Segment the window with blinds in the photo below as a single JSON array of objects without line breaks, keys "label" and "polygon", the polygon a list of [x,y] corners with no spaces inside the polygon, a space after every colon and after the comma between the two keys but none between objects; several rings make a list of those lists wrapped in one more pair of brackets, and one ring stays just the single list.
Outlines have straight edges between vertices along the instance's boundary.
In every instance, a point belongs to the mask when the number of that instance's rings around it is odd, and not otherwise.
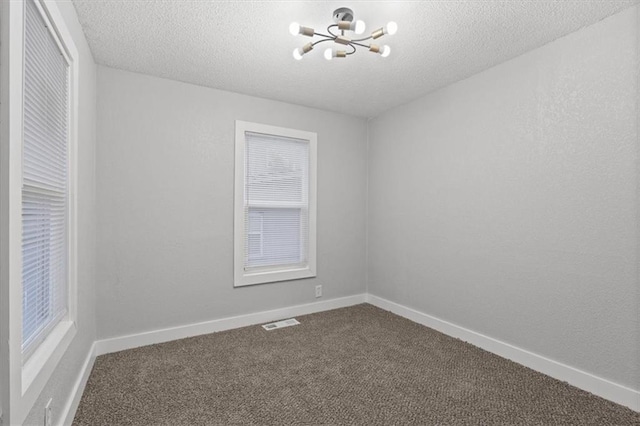
[{"label": "window with blinds", "polygon": [[236,171],[236,220],[241,223],[236,229],[236,254],[236,286],[315,276],[315,134],[240,122],[237,142],[236,165],[242,168]]},{"label": "window with blinds", "polygon": [[27,356],[42,342],[52,328],[63,318],[67,311],[69,186],[69,64],[64,53],[33,0],[26,0],[25,5],[24,57],[23,143],[22,188],[22,287],[23,291],[22,346],[23,355]]}]

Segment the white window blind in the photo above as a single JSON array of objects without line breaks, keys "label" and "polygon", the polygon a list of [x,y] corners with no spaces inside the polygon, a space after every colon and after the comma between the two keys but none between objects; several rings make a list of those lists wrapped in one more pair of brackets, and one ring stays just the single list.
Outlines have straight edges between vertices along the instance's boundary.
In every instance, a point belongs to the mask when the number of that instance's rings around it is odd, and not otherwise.
[{"label": "white window blind", "polygon": [[22,203],[22,274],[23,296],[22,348],[24,356],[28,356],[64,316],[67,310],[68,252],[69,98],[69,64],[33,0],[26,0],[25,5],[24,60],[23,163]]},{"label": "white window blind", "polygon": [[244,238],[245,252],[244,267],[245,271],[304,267],[308,265],[309,245],[309,174],[310,158],[309,141],[251,132],[245,132],[245,233]]}]

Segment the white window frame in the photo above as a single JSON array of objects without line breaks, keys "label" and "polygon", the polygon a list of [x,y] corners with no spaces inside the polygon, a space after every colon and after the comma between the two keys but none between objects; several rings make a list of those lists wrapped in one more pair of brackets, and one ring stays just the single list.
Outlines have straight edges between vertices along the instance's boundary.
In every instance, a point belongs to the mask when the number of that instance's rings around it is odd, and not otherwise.
[{"label": "white window frame", "polygon": [[[235,124],[235,165],[234,202],[234,287],[238,287],[259,284],[316,277],[316,237],[317,173],[317,133],[237,120]],[[309,210],[308,261],[306,267],[275,267],[271,269],[256,271],[245,271],[244,265],[245,255],[245,198],[245,189],[246,181],[245,164],[246,142],[245,136],[247,132],[258,133],[276,136],[305,140],[309,142]]]},{"label": "white window frame", "polygon": [[36,0],[36,5],[69,63],[69,111],[68,240],[68,266],[67,313],[23,364],[22,347],[22,174],[24,58],[24,15],[26,6],[24,2],[3,2],[2,20],[3,34],[6,38],[2,40],[2,100],[1,104],[2,114],[0,122],[2,150],[3,155],[1,181],[2,213],[8,216],[1,222],[3,239],[0,249],[4,270],[0,278],[8,281],[7,297],[9,316],[8,332],[9,378],[9,405],[4,407],[4,421],[10,424],[22,424],[77,332],[77,202],[76,198],[77,178],[78,90],[78,50],[55,1]]}]

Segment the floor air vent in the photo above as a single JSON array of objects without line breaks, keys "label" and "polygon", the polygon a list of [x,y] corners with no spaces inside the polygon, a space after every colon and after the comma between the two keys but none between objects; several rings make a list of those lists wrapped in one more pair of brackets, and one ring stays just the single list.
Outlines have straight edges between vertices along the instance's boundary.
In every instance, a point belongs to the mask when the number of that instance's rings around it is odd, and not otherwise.
[{"label": "floor air vent", "polygon": [[263,325],[262,326],[266,331],[277,329],[292,326],[301,324],[294,318],[283,320],[276,322]]}]

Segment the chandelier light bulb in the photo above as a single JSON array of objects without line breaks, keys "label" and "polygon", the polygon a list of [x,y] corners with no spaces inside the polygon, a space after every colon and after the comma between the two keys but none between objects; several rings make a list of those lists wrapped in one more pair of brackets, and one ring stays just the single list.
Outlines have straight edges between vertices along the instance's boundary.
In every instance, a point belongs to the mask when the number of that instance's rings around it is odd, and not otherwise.
[{"label": "chandelier light bulb", "polygon": [[348,53],[344,50],[334,50],[331,48],[329,48],[325,50],[324,55],[325,59],[329,60],[329,61],[333,59],[334,58],[346,58]]},{"label": "chandelier light bulb", "polygon": [[396,34],[398,27],[396,22],[392,21],[388,23],[385,29],[385,33],[391,35],[392,35]]},{"label": "chandelier light bulb", "polygon": [[391,51],[390,47],[387,45],[385,45],[381,47],[380,51],[380,55],[385,58],[389,56]]},{"label": "chandelier light bulb", "polygon": [[339,30],[348,30],[353,31],[357,34],[361,34],[365,31],[366,27],[366,25],[363,21],[360,20],[356,21],[339,21],[337,25]]},{"label": "chandelier light bulb", "polygon": [[294,59],[299,60],[301,60],[303,55],[307,53],[313,49],[313,44],[310,42],[303,46],[294,50],[293,55]]},{"label": "chandelier light bulb", "polygon": [[294,22],[290,24],[289,28],[289,32],[293,35],[295,36],[299,34],[300,32],[300,25],[296,22]]}]

